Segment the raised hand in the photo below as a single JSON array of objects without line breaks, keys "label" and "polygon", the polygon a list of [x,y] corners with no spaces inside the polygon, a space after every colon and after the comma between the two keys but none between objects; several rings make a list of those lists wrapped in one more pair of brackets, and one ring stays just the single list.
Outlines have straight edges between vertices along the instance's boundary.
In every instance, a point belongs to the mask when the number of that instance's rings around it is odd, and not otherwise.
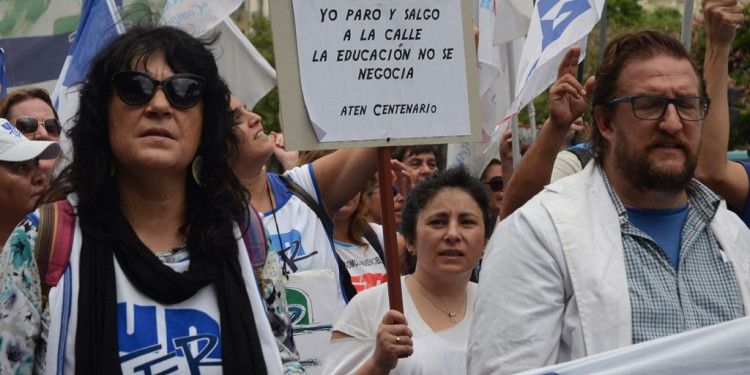
[{"label": "raised hand", "polygon": [[704,10],[706,26],[707,40],[708,45],[714,44],[730,46],[735,36],[737,28],[741,27],[744,21],[744,16],[742,12],[742,7],[737,0],[702,0],[702,6]]},{"label": "raised hand", "polygon": [[559,65],[557,79],[551,87],[549,91],[549,120],[553,126],[566,129],[579,117],[585,112],[589,104],[595,83],[595,79],[591,77],[586,81],[585,86],[580,84],[575,77],[578,69],[578,61],[581,51],[580,46],[573,46],[568,51]]}]

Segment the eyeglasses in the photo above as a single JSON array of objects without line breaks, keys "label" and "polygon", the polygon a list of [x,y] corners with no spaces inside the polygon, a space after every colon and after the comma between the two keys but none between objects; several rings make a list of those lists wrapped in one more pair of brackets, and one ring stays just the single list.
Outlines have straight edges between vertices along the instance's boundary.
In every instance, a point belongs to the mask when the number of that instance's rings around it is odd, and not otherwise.
[{"label": "eyeglasses", "polygon": [[626,102],[631,103],[633,113],[638,118],[644,120],[657,120],[663,117],[669,104],[674,104],[680,119],[687,121],[698,121],[705,118],[710,105],[710,99],[706,97],[692,96],[686,96],[673,98],[651,95],[636,95],[611,100],[608,104],[614,104]]},{"label": "eyeglasses", "polygon": [[61,124],[57,119],[53,118],[44,119],[43,121],[39,121],[37,118],[33,117],[24,116],[16,119],[15,124],[16,128],[20,131],[25,134],[32,134],[38,131],[39,126],[43,126],[48,134],[52,136],[59,136],[61,131]]},{"label": "eyeglasses", "polygon": [[483,183],[486,185],[490,185],[489,186],[492,191],[499,191],[503,190],[504,186],[502,177],[497,176],[492,178],[488,181]]},{"label": "eyeglasses", "polygon": [[160,81],[143,72],[126,70],[113,74],[113,82],[119,98],[126,104],[133,106],[140,106],[146,104],[154,97],[157,86],[162,86],[167,99],[171,105],[177,108],[186,109],[193,107],[201,100],[205,83],[205,79],[197,75],[185,73],[176,74],[163,81]]}]

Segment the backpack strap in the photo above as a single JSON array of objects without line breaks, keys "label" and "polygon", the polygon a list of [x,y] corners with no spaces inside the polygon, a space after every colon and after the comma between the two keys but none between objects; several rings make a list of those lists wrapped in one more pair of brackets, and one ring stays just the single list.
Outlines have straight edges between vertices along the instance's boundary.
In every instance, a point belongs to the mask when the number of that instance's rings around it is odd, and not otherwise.
[{"label": "backpack strap", "polygon": [[41,281],[42,300],[43,305],[47,305],[49,290],[57,285],[68,265],[71,251],[75,228],[75,218],[73,208],[67,198],[53,203],[39,206],[39,218],[37,239],[34,250]]},{"label": "backpack strap", "polygon": [[246,247],[253,268],[260,269],[265,265],[267,257],[267,247],[266,249],[267,240],[262,221],[256,209],[251,205],[249,204],[245,224],[240,228],[243,233],[243,241]]},{"label": "backpack strap", "polygon": [[357,294],[357,292],[351,281],[351,276],[346,268],[346,266],[337,254],[333,245],[333,236],[332,229],[326,223],[324,219],[326,217],[321,207],[303,188],[293,181],[285,176],[280,174],[279,177],[289,190],[309,207],[313,210],[321,222],[325,230],[331,244],[332,250],[336,258],[343,290],[347,298],[347,302]]},{"label": "backpack strap", "polygon": [[364,233],[365,238],[377,253],[384,265],[385,263],[385,258],[383,248],[375,232],[369,224],[368,224],[366,229]]}]

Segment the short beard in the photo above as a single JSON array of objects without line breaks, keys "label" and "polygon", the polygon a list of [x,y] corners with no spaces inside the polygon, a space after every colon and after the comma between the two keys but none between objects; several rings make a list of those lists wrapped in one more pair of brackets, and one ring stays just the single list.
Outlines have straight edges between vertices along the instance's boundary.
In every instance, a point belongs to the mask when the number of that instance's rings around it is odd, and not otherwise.
[{"label": "short beard", "polygon": [[692,149],[688,143],[682,140],[676,139],[673,141],[677,143],[686,155],[686,160],[683,166],[676,170],[673,169],[667,170],[660,168],[651,161],[649,157],[649,152],[655,145],[657,141],[652,141],[636,153],[632,154],[620,146],[615,152],[615,155],[618,159],[618,167],[625,176],[630,178],[635,188],[641,191],[655,191],[668,193],[672,193],[682,191],[687,187],[693,176],[696,168],[698,159],[697,152]]}]

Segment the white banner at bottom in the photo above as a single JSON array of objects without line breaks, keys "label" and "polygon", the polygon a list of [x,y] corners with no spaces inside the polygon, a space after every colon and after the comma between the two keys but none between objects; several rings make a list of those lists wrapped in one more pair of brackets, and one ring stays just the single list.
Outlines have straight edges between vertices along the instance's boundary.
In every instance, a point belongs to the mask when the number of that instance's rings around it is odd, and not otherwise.
[{"label": "white banner at bottom", "polygon": [[625,374],[673,375],[694,374],[733,375],[745,375],[750,373],[750,316],[720,324],[630,346],[565,363],[524,372],[520,375],[571,375],[594,374],[604,375]]}]

